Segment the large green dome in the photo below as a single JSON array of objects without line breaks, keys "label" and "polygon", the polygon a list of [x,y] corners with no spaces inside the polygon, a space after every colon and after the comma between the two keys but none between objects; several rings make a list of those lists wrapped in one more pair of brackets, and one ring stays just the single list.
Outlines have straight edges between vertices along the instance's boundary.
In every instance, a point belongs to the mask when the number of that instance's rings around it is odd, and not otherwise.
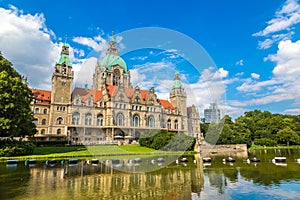
[{"label": "large green dome", "polygon": [[115,65],[118,65],[123,68],[125,74],[126,72],[127,74],[128,70],[127,66],[125,62],[120,56],[111,54],[108,54],[101,60],[100,65],[101,66],[105,66],[107,70],[111,70],[111,67]]}]

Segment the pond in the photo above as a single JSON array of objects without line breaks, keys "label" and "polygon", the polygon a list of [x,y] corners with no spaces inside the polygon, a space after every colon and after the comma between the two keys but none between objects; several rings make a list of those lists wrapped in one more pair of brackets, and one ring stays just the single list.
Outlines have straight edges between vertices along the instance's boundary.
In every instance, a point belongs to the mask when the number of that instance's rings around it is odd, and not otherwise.
[{"label": "pond", "polygon": [[[245,162],[245,158],[236,158],[236,162],[223,163],[223,156],[214,155],[211,163],[203,163],[198,155],[187,157],[187,162],[176,161],[176,157],[168,156],[129,157],[105,157],[97,158],[100,163],[83,160],[74,160],[74,163],[57,161],[54,165],[40,160],[31,165],[21,160],[15,165],[0,164],[0,199],[75,199],[144,199],[220,199],[300,199],[300,165],[297,161],[300,156],[300,150],[259,150],[249,155],[250,158],[255,156],[261,159],[260,163]],[[286,162],[273,164],[271,160],[276,156],[286,157]]]}]

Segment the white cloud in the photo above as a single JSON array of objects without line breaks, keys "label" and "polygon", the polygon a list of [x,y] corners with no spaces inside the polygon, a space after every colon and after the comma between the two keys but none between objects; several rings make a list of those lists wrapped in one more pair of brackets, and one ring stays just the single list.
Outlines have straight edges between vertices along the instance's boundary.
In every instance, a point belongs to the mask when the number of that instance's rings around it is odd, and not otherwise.
[{"label": "white cloud", "polygon": [[50,89],[51,83],[50,84],[52,71],[55,63],[59,58],[60,48],[61,44],[59,44],[52,42],[51,38],[55,37],[53,31],[46,27],[44,15],[41,12],[33,15],[29,14],[24,14],[22,10],[18,10],[15,6],[10,6],[10,9],[0,8],[0,43],[2,54],[13,63],[16,69],[23,75],[28,75],[30,86],[45,89]]},{"label": "white cloud", "polygon": [[292,26],[300,22],[300,5],[299,5],[297,0],[287,0],[281,9],[282,10],[277,11],[274,18],[267,22],[268,26],[263,30],[252,35],[256,36],[264,36],[277,32],[285,30],[289,30]]},{"label": "white cloud", "polygon": [[86,37],[75,37],[73,38],[73,42],[89,47],[93,49],[99,56],[99,58],[103,58],[105,56],[106,50],[107,49],[109,45],[108,41],[107,41],[101,36],[99,35],[92,38]]},{"label": "white cloud", "polygon": [[274,18],[267,22],[268,25],[262,30],[252,35],[255,36],[271,37],[272,38],[267,38],[263,41],[259,41],[259,48],[262,49],[266,49],[271,47],[274,43],[279,41],[291,39],[294,33],[292,30],[293,26],[294,26],[300,22],[300,5],[297,0],[286,0],[286,1],[279,11],[277,11]]},{"label": "white cloud", "polygon": [[236,77],[243,76],[244,74],[244,72],[240,72],[235,74]]},{"label": "white cloud", "polygon": [[138,56],[130,58],[130,60],[139,60],[143,61],[147,59],[149,57],[147,56]]},{"label": "white cloud", "polygon": [[236,65],[243,66],[244,65],[244,61],[242,59],[236,62]]},{"label": "white cloud", "polygon": [[265,59],[277,63],[273,70],[273,76],[271,79],[263,81],[258,81],[250,79],[246,79],[242,85],[237,87],[238,91],[246,93],[251,93],[252,97],[252,100],[246,101],[244,103],[245,106],[254,105],[261,105],[270,103],[275,102],[280,102],[288,100],[292,100],[295,104],[300,104],[300,64],[300,41],[293,42],[289,40],[285,41],[281,41],[278,45],[278,49],[276,54],[270,55]]},{"label": "white cloud", "polygon": [[251,73],[251,77],[255,79],[259,79],[260,77],[260,75],[255,73]]},{"label": "white cloud", "polygon": [[269,55],[268,58],[270,60],[277,63],[276,67],[273,70],[273,74],[282,78],[286,78],[288,79],[298,77],[300,74],[300,40],[295,42],[290,41],[292,40],[286,40],[288,41],[283,41],[279,43],[277,53],[273,55]]}]

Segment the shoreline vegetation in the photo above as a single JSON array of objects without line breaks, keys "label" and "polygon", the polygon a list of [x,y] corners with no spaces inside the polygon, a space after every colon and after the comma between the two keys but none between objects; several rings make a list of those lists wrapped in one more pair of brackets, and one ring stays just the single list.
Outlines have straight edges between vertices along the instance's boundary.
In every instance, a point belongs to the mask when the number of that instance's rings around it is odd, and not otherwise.
[{"label": "shoreline vegetation", "polygon": [[288,146],[284,145],[270,146],[263,146],[257,145],[253,145],[247,150],[250,152],[254,151],[255,150],[265,150],[280,149],[300,149],[300,145],[292,145]]},{"label": "shoreline vegetation", "polygon": [[32,155],[22,156],[0,157],[0,162],[4,162],[7,160],[24,160],[33,159],[42,160],[55,159],[80,158],[89,158],[103,156],[129,156],[138,155],[142,156],[151,155],[172,155],[177,154],[192,155],[196,152],[192,151],[182,152],[157,150],[145,147],[138,145],[124,145],[120,146],[114,145],[100,145],[98,146],[60,146],[54,147],[56,146],[42,147],[35,147]]}]

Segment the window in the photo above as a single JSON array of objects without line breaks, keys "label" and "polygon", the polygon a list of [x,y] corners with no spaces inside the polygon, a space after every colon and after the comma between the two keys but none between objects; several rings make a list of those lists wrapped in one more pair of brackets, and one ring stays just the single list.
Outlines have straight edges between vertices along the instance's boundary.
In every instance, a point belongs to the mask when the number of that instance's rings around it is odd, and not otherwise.
[{"label": "window", "polygon": [[57,117],[56,124],[63,124],[63,119],[64,118],[60,117],[58,119]]},{"label": "window", "polygon": [[168,119],[167,124],[167,128],[170,129],[171,129],[171,119]]},{"label": "window", "polygon": [[85,125],[92,125],[92,114],[91,113],[87,113],[86,115],[85,113]]},{"label": "window", "polygon": [[42,125],[46,125],[46,119],[43,119],[42,121]]},{"label": "window", "polygon": [[38,123],[38,119],[36,117],[33,122],[34,122],[35,125],[39,124]]},{"label": "window", "polygon": [[72,124],[77,125],[79,124],[80,120],[80,113],[76,112],[74,114],[73,112],[72,119]]},{"label": "window", "polygon": [[155,123],[154,125],[154,117],[153,116],[149,116],[148,119],[148,126],[150,127],[154,127]]},{"label": "window", "polygon": [[97,117],[97,125],[99,126],[103,126],[103,115],[102,114],[98,114]]},{"label": "window", "polygon": [[134,115],[133,118],[133,126],[138,127],[140,123],[140,119],[139,115]]},{"label": "window", "polygon": [[35,112],[37,115],[40,111],[39,108],[35,108]]},{"label": "window", "polygon": [[47,114],[47,109],[44,109],[43,112],[45,114]]},{"label": "window", "polygon": [[138,97],[135,98],[135,103],[139,103],[140,102],[140,98]]},{"label": "window", "polygon": [[66,68],[64,66],[62,69],[62,74],[66,74]]},{"label": "window", "polygon": [[88,106],[92,106],[92,99],[90,97],[88,100]]},{"label": "window", "polygon": [[61,129],[57,129],[57,133],[58,135],[61,134]]},{"label": "window", "polygon": [[42,135],[45,134],[45,129],[42,129],[41,132]]},{"label": "window", "polygon": [[119,126],[124,126],[124,117],[122,113],[118,113],[116,117],[116,125]]},{"label": "window", "polygon": [[178,129],[178,121],[177,118],[174,122],[174,129]]},{"label": "window", "polygon": [[80,105],[80,97],[78,96],[76,96],[75,104],[78,105]]}]

